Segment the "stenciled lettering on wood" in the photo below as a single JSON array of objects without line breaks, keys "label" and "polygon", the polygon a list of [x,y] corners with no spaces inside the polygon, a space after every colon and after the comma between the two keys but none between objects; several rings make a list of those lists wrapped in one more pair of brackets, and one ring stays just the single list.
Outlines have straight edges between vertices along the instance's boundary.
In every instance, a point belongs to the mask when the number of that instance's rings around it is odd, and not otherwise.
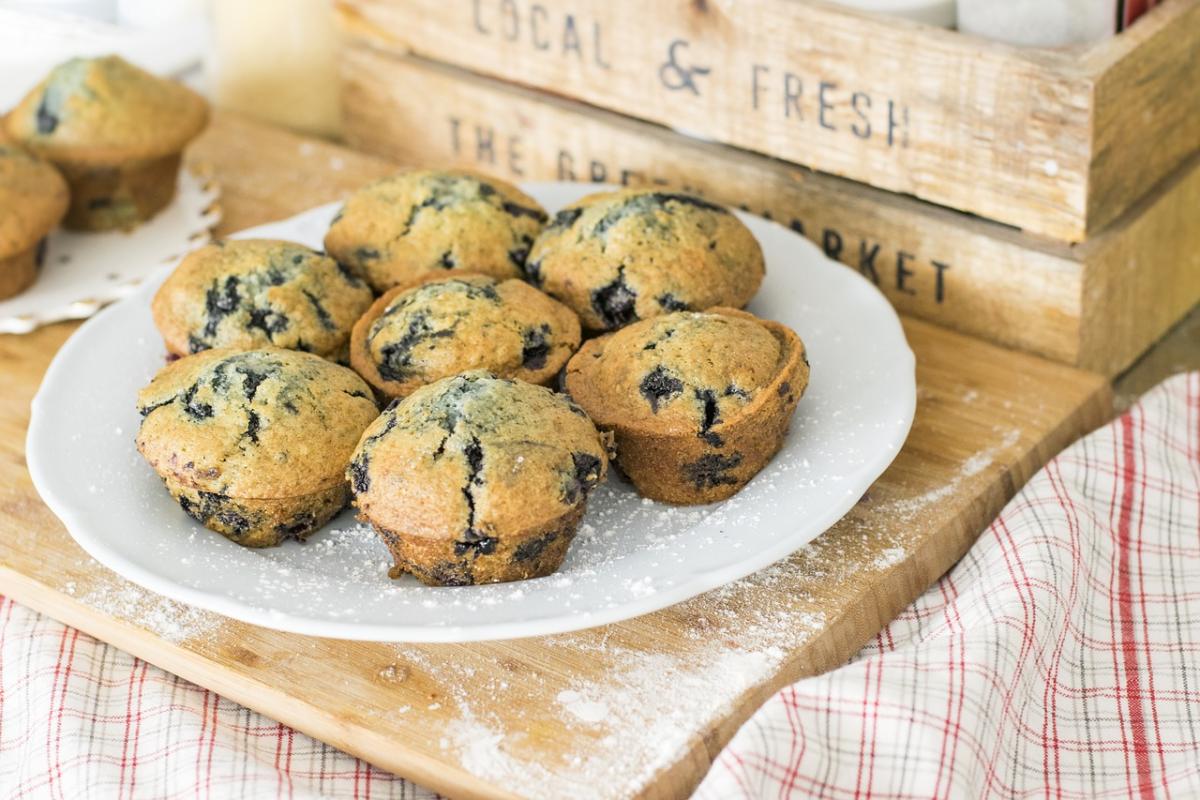
[{"label": "stenciled lettering on wood", "polygon": [[580,22],[576,14],[568,13],[555,16],[541,3],[519,3],[515,0],[472,0],[472,27],[475,33],[487,37],[498,37],[510,43],[524,43],[536,51],[553,53],[564,58],[577,58],[603,70],[611,70],[611,65],[604,56],[602,47],[603,33],[601,25],[597,21],[587,20]]},{"label": "stenciled lettering on wood", "polygon": [[[526,141],[520,134],[501,130],[492,123],[464,119],[450,114],[445,120],[451,153],[455,158],[487,171],[505,170],[514,179],[551,179],[627,185],[671,185],[689,193],[706,194],[703,187],[666,178],[628,165],[615,164],[590,154],[579,153],[563,145],[554,146],[554,152],[535,160],[555,165],[553,175],[529,173],[528,161],[530,157]],[[820,245],[827,256],[857,270],[883,289],[892,293],[915,296],[920,292],[928,292],[939,306],[945,304],[949,297],[946,273],[952,269],[947,259],[927,256],[888,245],[872,236],[827,226],[811,227],[803,220],[781,209],[753,208],[739,198],[722,197],[714,199],[735,204],[742,209],[782,223]]]},{"label": "stenciled lettering on wood", "polygon": [[[746,105],[755,115],[776,115],[794,125],[879,143],[881,147],[909,147],[910,106],[895,98],[883,96],[864,87],[845,86],[825,76],[805,73],[791,64],[750,63],[747,75],[734,76],[733,86],[741,87]],[[604,73],[612,71],[605,29],[601,22],[569,11],[552,10],[542,3],[519,0],[470,0],[470,17],[464,27],[476,36],[502,41],[564,60],[571,60],[595,72],[595,80],[603,80]],[[657,58],[658,67],[647,80],[668,93],[699,97],[705,94],[707,83],[717,78],[722,58],[701,53],[688,37],[674,34]],[[697,0],[697,6],[703,8],[706,0]]]}]

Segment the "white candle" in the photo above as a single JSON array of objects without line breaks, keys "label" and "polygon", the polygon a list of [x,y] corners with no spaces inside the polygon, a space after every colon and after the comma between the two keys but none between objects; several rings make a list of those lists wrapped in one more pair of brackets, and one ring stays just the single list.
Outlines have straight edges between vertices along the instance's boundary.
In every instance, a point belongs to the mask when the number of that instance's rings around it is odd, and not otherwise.
[{"label": "white candle", "polygon": [[933,26],[951,28],[955,27],[955,0],[832,0],[837,4],[872,12],[905,18]]},{"label": "white candle", "polygon": [[216,104],[272,122],[321,135],[336,135],[340,129],[339,93],[336,62],[338,37],[330,0],[215,0],[213,5],[214,45],[206,66]]},{"label": "white candle", "polygon": [[1027,46],[1053,47],[1091,42],[1110,36],[1115,32],[1117,17],[1117,0],[979,0],[958,0],[958,26],[960,30],[996,40]]}]

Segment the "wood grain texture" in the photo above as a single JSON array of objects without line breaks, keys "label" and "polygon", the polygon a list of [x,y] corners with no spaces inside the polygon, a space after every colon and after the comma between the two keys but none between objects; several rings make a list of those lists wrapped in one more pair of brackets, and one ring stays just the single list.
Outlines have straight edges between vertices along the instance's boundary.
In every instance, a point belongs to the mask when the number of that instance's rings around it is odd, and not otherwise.
[{"label": "wood grain texture", "polygon": [[1153,195],[1132,207],[1121,219],[1079,247],[1077,254],[1085,265],[1082,301],[1083,314],[1080,335],[1080,366],[1113,375],[1131,364],[1200,301],[1200,156],[1196,156]]},{"label": "wood grain texture", "polygon": [[1184,102],[1200,80],[1198,0],[1176,0],[1150,12],[1129,32],[1087,50],[1042,50],[1017,47],[888,17],[806,0],[714,0],[660,3],[615,0],[338,0],[342,16],[354,38],[394,52],[410,52],[634,116],[1067,241],[1077,241],[1119,215],[1198,146],[1185,138],[1200,125],[1200,104]]},{"label": "wood grain texture", "polygon": [[[0,336],[0,369],[7,378],[0,409],[0,592],[365,759],[455,797],[684,797],[699,780],[723,744],[764,698],[787,682],[837,666],[959,558],[1005,501],[1052,453],[1108,418],[1111,396],[1103,379],[908,319],[904,328],[918,359],[919,408],[911,436],[896,461],[848,516],[815,543],[770,569],[667,610],[593,631],[537,639],[466,645],[415,645],[352,643],[283,634],[188,610],[129,584],[86,557],[36,496],[24,464],[24,436],[30,400],[52,355],[76,326],[59,324],[22,337]],[[193,147],[188,160],[205,163],[224,189],[224,233],[331,200],[392,165],[218,114],[211,130]],[[589,722],[572,713],[574,696],[604,708],[604,717]],[[185,626],[160,623],[185,618]]]},{"label": "wood grain texture", "polygon": [[1144,17],[1114,40],[1093,46],[1082,58],[1083,69],[1094,76],[1091,167],[1088,191],[1089,229],[1103,229],[1143,195],[1145,189],[1178,170],[1180,163],[1200,151],[1200,1]]},{"label": "wood grain texture", "polygon": [[725,146],[688,138],[656,126],[428,61],[360,47],[342,53],[345,133],[355,147],[405,162],[453,164],[478,168],[512,179],[572,179],[673,185],[763,214],[803,232],[830,255],[873,279],[901,312],[1070,364],[1113,375],[1129,364],[1200,299],[1200,227],[1192,223],[1200,189],[1200,156],[1104,232],[1072,248],[960,213]]}]

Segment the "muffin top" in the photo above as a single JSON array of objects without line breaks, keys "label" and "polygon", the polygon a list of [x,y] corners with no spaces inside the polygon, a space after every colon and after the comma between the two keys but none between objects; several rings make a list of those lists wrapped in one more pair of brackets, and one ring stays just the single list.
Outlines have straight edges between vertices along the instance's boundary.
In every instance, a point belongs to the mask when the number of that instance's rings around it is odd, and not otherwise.
[{"label": "muffin top", "polygon": [[382,528],[416,537],[453,538],[463,554],[475,548],[484,555],[496,549],[496,537],[552,522],[581,504],[605,475],[608,461],[605,440],[587,416],[565,396],[529,383],[497,378],[483,371],[472,371],[425,386],[388,408],[365,432],[347,471],[358,507],[367,518]]},{"label": "muffin top", "polygon": [[777,323],[769,323],[735,309],[716,308],[706,312],[678,312],[640,321],[612,334],[588,342],[568,366],[567,389],[600,426],[648,430],[669,435],[694,434],[718,447],[720,427],[752,407],[762,391],[775,391],[772,385],[789,353],[776,329],[787,330]]},{"label": "muffin top", "polygon": [[343,356],[353,326],[372,301],[373,294],[362,279],[330,258],[294,242],[249,239],[212,243],[188,255],[156,292],[150,309],[171,354],[183,355],[217,347],[244,349],[273,346],[312,352],[325,357]]},{"label": "muffin top", "polygon": [[640,319],[680,310],[699,310],[717,305],[740,307],[751,300],[766,273],[761,248],[749,229],[725,207],[689,195],[650,189],[627,189],[590,195],[558,212],[536,241],[525,266],[527,279],[577,312],[586,331],[613,330]]},{"label": "muffin top", "polygon": [[538,203],[507,182],[468,171],[410,171],[374,181],[352,195],[334,220],[325,238],[325,247],[336,259],[361,271],[377,291],[383,291],[428,272],[460,269],[502,278],[520,277],[527,255],[547,216]]},{"label": "muffin top", "polygon": [[154,76],[116,56],[76,58],[59,65],[19,103],[9,116],[6,125],[13,138],[51,160],[80,163],[105,163],[137,158],[153,159],[177,153],[204,128],[208,114],[206,102],[197,94],[175,82]]},{"label": "muffin top", "polygon": [[429,276],[412,285],[397,287],[383,295],[355,325],[350,352],[351,365],[379,391],[392,397],[403,396],[426,384],[470,369],[485,369],[497,375],[543,384],[554,378],[580,344],[580,326],[574,312],[516,278],[500,281],[486,275],[453,274]]},{"label": "muffin top", "polygon": [[61,220],[67,209],[69,198],[66,183],[55,168],[13,145],[0,144],[0,260],[30,249]]},{"label": "muffin top", "polygon": [[367,385],[352,371],[310,354],[275,348],[248,351],[212,350],[182,358],[164,367],[139,394],[137,404],[142,420],[136,445],[156,471],[195,488],[232,497],[265,499],[297,497],[331,488],[343,480],[345,467],[363,430],[379,413]]}]

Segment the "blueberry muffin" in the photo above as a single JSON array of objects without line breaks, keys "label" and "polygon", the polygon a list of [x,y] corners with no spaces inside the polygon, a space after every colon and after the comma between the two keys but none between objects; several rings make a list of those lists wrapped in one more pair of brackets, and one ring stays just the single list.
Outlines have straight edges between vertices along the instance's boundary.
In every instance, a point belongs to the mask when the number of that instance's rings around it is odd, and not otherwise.
[{"label": "blueberry muffin", "polygon": [[385,293],[355,325],[350,350],[351,366],[385,397],[404,397],[425,384],[472,369],[486,369],[493,374],[545,385],[553,380],[580,344],[580,326],[574,312],[518,279],[497,280],[488,276],[452,273],[431,275]]},{"label": "blueberry muffin", "polygon": [[690,195],[650,189],[627,189],[590,195],[558,212],[536,241],[524,268],[529,281],[576,311],[586,331],[611,331],[635,321],[680,310],[701,310],[715,305],[742,307],[754,296],[766,272],[761,248],[749,229],[727,208]]},{"label": "blueberry muffin", "polygon": [[678,312],[638,322],[610,335],[588,341],[568,364],[565,383],[568,392],[602,429],[614,432],[618,465],[645,497],[680,504],[707,503],[731,497],[765,466],[781,446],[793,412],[808,383],[809,369],[802,341],[789,328],[739,310],[719,307],[703,312]]},{"label": "blueberry muffin", "polygon": [[247,547],[272,546],[289,537],[302,539],[342,510],[350,497],[343,471],[362,432],[379,413],[368,387],[355,373],[311,354],[275,348],[246,351],[212,349],[171,362],[139,393],[137,406],[142,418],[136,446],[184,510],[204,525]]},{"label": "blueberry muffin", "polygon": [[70,185],[71,204],[64,223],[68,227],[83,230],[130,229],[168,205],[174,196],[182,149],[201,132],[207,121],[207,105],[200,96],[177,83],[154,76],[115,56],[95,58],[76,58],[59,65],[19,103],[6,120],[10,137],[56,165]]},{"label": "blueberry muffin", "polygon": [[589,493],[605,477],[608,460],[606,439],[577,406],[549,389],[473,371],[427,385],[389,407],[363,434],[347,472],[361,517],[373,524],[395,559],[392,577],[409,572],[428,585],[462,585],[517,580],[547,575],[559,567],[583,515]]},{"label": "blueberry muffin", "polygon": [[334,220],[325,238],[325,249],[339,261],[361,272],[378,293],[427,273],[455,269],[490,275],[499,279],[520,277],[529,251],[547,216],[537,202],[506,182],[467,171],[408,171],[373,182],[352,195]]},{"label": "blueberry muffin", "polygon": [[160,287],[151,304],[152,315],[170,353],[179,356],[219,347],[245,349],[272,346],[301,350],[345,363],[351,328],[373,301],[373,294],[362,279],[327,256],[293,242],[249,239],[212,243],[188,255]]},{"label": "blueberry muffin", "polygon": [[45,237],[60,221],[66,211],[69,200],[65,181],[53,167],[15,146],[0,143],[0,299],[18,294],[34,282],[44,248]]}]

